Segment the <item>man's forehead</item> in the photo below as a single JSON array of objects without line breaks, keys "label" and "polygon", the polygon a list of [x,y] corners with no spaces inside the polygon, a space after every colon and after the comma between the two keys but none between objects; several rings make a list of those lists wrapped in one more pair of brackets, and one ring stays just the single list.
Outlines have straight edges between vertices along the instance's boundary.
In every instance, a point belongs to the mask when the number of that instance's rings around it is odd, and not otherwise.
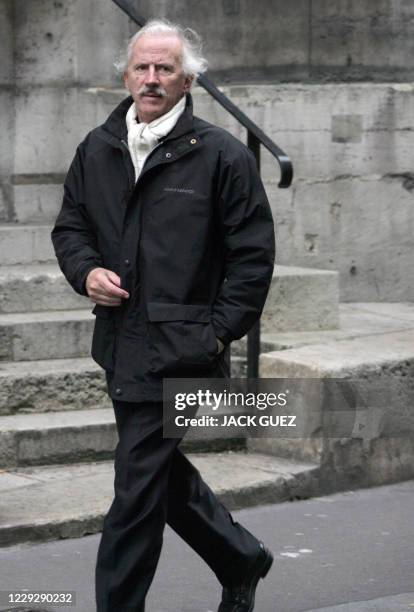
[{"label": "man's forehead", "polygon": [[132,55],[134,59],[138,59],[141,57],[149,57],[152,59],[158,59],[166,58],[178,60],[181,58],[182,47],[182,43],[178,36],[172,34],[164,35],[163,34],[159,35],[153,34],[155,35],[144,35],[137,40],[132,50]]}]

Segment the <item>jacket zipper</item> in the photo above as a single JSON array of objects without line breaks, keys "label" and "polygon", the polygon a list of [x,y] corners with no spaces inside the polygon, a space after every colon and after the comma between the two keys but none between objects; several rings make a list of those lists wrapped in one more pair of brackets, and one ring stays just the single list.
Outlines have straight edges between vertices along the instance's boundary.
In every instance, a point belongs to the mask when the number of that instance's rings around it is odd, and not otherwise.
[{"label": "jacket zipper", "polygon": [[[140,174],[134,182],[133,186],[129,190],[128,196],[127,207],[133,193],[137,186],[143,174],[143,171],[148,160],[155,151],[157,149],[165,142],[161,140],[152,150],[148,155],[141,170]],[[134,172],[134,180],[135,178],[135,167],[132,162],[128,145],[125,140],[121,139],[121,142],[124,146],[127,151],[129,156],[129,160]],[[137,246],[137,252],[139,252],[139,247],[141,231],[140,227],[138,243]],[[140,213],[140,226],[142,221]],[[142,281],[142,286],[144,286]],[[129,171],[128,174],[129,177]]]},{"label": "jacket zipper", "polygon": [[[129,185],[128,198],[128,202],[129,200],[135,187],[135,168],[133,165],[128,145],[126,141],[122,139],[121,138],[121,142],[124,146],[128,153],[129,164],[128,162],[126,162]],[[133,174],[133,183],[131,180],[131,176],[130,169],[132,166]]]}]

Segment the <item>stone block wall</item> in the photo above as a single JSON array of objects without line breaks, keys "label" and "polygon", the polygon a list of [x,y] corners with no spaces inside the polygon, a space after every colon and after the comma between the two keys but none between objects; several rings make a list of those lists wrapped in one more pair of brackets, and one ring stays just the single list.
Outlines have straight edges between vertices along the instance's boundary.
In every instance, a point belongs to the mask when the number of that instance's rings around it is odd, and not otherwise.
[{"label": "stone block wall", "polygon": [[203,34],[212,72],[223,82],[236,80],[243,83],[260,79],[277,81],[376,80],[383,81],[412,80],[414,68],[414,40],[412,33],[414,14],[414,4],[409,0],[302,0],[291,2],[282,0],[213,0],[208,3],[182,0],[171,3],[164,0],[140,0],[136,4],[141,14],[147,16],[160,16],[185,23]]},{"label": "stone block wall", "polygon": [[0,132],[1,136],[0,155],[0,223],[8,219],[13,215],[12,204],[12,198],[11,177],[13,170],[14,126],[14,111],[13,107],[14,97],[14,48],[13,15],[11,2],[0,2],[0,53],[1,57],[0,68]]},{"label": "stone block wall", "polygon": [[[414,204],[413,138],[414,134],[413,39],[408,30],[414,19],[414,5],[402,0],[357,3],[353,0],[328,2],[302,0],[288,5],[280,1],[215,0],[207,6],[185,0],[173,4],[146,0],[138,3],[141,14],[166,16],[197,28],[203,36],[212,71],[223,85],[224,91],[294,159],[295,179],[291,190],[277,190],[278,166],[265,150],[262,156],[262,172],[277,223],[278,263],[331,269],[339,271],[342,301],[414,300],[413,236]],[[118,51],[135,28],[111,0],[0,0],[0,127],[2,135],[0,150],[0,222],[51,223],[60,207],[63,178],[79,141],[110,112],[125,94],[112,64]],[[196,114],[224,127],[243,140],[245,131],[198,87],[194,91]],[[244,85],[225,82],[242,80]]]}]

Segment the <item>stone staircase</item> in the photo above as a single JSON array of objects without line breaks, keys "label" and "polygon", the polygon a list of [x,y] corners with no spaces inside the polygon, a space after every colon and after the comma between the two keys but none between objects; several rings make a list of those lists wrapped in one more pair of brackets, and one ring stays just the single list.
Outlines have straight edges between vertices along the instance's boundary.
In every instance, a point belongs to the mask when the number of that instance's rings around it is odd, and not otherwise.
[{"label": "stone staircase", "polygon": [[[5,510],[0,526],[0,545],[54,537],[72,537],[99,530],[112,497],[113,457],[117,436],[112,409],[106,394],[103,373],[90,357],[90,342],[94,319],[90,300],[73,293],[56,264],[50,238],[52,216],[50,210],[37,213],[37,223],[0,224],[1,257],[0,280],[0,490]],[[347,377],[378,379],[394,393],[388,416],[362,435],[346,440],[324,440],[317,428],[310,439],[241,438],[187,439],[181,445],[230,508],[303,497],[340,488],[383,483],[414,476],[414,447],[411,424],[406,418],[414,404],[414,304],[340,304],[337,272],[277,265],[262,320],[261,375],[268,378]],[[232,376],[246,376],[246,339],[232,343]],[[393,423],[401,423],[395,434]]]},{"label": "stone staircase", "polygon": [[[89,358],[93,318],[90,302],[73,292],[60,273],[53,254],[49,233],[60,202],[62,180],[78,143],[88,130],[102,121],[126,93],[110,70],[116,48],[129,33],[129,25],[112,3],[99,3],[102,26],[90,37],[90,3],[54,3],[53,11],[45,11],[44,3],[21,3],[21,11],[5,11],[4,16],[15,36],[4,36],[3,145],[1,163],[0,220],[1,263],[0,268],[0,491],[1,495],[0,546],[32,540],[78,536],[99,531],[113,492],[113,452],[118,438],[101,368]],[[262,321],[261,375],[267,377],[353,377],[378,380],[393,392],[388,416],[350,440],[322,440],[317,434],[309,440],[275,438],[194,440],[182,443],[199,469],[229,508],[300,498],[340,488],[381,483],[414,476],[414,454],[411,417],[414,400],[414,313],[412,304],[339,304],[338,273],[330,271],[277,266]],[[384,279],[382,296],[408,295],[405,272],[394,286],[395,272],[410,265],[409,240],[403,241],[411,208],[409,146],[404,112],[412,95],[411,85],[359,83],[257,85],[223,87],[230,98],[291,154],[295,162],[296,184],[292,190],[278,190],[274,160],[263,150],[262,173],[278,226],[283,257],[312,266],[334,254],[347,296],[378,295],[378,278]],[[194,92],[196,113],[244,139],[244,130],[197,87]],[[245,376],[246,340],[233,344],[232,359],[233,376]],[[369,252],[373,251],[373,274],[348,274],[351,258],[358,249],[363,254],[361,271],[368,267]],[[378,134],[393,142],[392,156],[376,155]],[[337,133],[343,122],[353,128],[352,117],[363,120],[356,133]],[[382,110],[386,107],[399,120],[388,129]],[[104,59],[98,66],[93,59],[97,40]],[[26,41],[22,53],[14,53],[14,42]],[[392,238],[381,230],[393,219]],[[51,55],[44,41],[54,38],[54,51]],[[352,201],[363,201],[365,206],[353,209]],[[372,242],[366,239],[367,227],[372,228]],[[27,113],[27,94],[30,89],[30,113]],[[349,99],[353,99],[353,115],[349,115]]]},{"label": "stone staircase", "polygon": [[[0,228],[0,238],[4,255],[0,273],[0,488],[6,512],[0,525],[0,544],[77,534],[99,530],[105,511],[111,500],[113,476],[113,457],[117,436],[112,407],[107,397],[102,369],[90,358],[90,343],[94,320],[90,301],[74,293],[56,264],[50,239],[51,225],[3,224]],[[241,438],[227,439],[219,436],[210,440],[186,439],[181,445],[232,508],[308,495],[317,490],[316,463],[248,452],[246,440]],[[324,329],[332,327],[338,319],[338,281],[336,273],[296,268],[277,267],[262,324],[266,331],[286,331],[291,328]],[[233,376],[242,376],[245,369],[245,339],[234,346]],[[86,512],[87,505],[92,503],[88,491],[93,474],[100,492],[99,502],[93,511]],[[314,295],[315,303],[310,319],[306,317],[307,295]],[[57,477],[65,483],[65,497],[55,498],[61,484],[57,485]],[[55,514],[47,519],[45,498],[53,505]],[[66,498],[79,496],[78,502],[68,511]],[[296,304],[293,296],[302,288],[301,301]],[[25,501],[20,512],[15,511],[23,497]],[[220,475],[214,467],[220,465]]]},{"label": "stone staircase", "polygon": [[414,302],[401,303],[353,303],[340,305],[339,328],[332,330],[266,333],[262,337],[265,350],[261,355],[260,370],[262,378],[332,378],[358,381],[361,397],[376,398],[354,414],[353,430],[348,437],[339,439],[321,436],[322,416],[319,405],[308,404],[308,418],[312,418],[313,428],[311,436],[306,439],[257,438],[248,440],[248,451],[258,451],[296,460],[311,461],[320,464],[320,477],[325,489],[331,491],[347,488],[377,485],[414,478]]},{"label": "stone staircase", "polygon": [[[3,261],[0,271],[0,487],[4,510],[0,526],[0,545],[59,537],[73,537],[98,531],[113,494],[113,456],[117,437],[112,408],[106,394],[103,373],[90,357],[90,343],[94,320],[91,302],[72,291],[56,264],[50,240],[50,225],[5,224],[0,227]],[[229,508],[300,498],[340,488],[381,483],[413,476],[414,445],[406,430],[393,437],[385,435],[394,419],[402,420],[413,400],[414,342],[414,306],[410,304],[339,304],[338,276],[335,272],[277,265],[262,320],[262,344],[261,371],[264,377],[378,377],[393,390],[395,397],[385,429],[370,431],[369,435],[345,441],[322,440],[316,431],[313,439],[236,438],[186,439],[181,445]],[[233,343],[232,362],[233,377],[245,376],[246,339]]]}]

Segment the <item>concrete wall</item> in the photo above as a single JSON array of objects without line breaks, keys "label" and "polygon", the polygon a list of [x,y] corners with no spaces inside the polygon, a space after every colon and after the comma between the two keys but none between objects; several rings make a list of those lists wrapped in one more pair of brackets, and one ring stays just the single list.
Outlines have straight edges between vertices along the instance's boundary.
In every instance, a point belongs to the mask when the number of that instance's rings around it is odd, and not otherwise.
[{"label": "concrete wall", "polygon": [[296,0],[289,2],[281,0],[213,0],[207,3],[193,0],[177,0],[171,3],[164,0],[141,0],[136,3],[141,14],[147,16],[160,16],[179,21],[194,28],[203,35],[212,71],[224,81],[266,79],[286,81],[299,80],[319,81],[328,79],[343,80],[411,80],[414,73],[414,39],[412,35],[414,19],[414,4],[409,0],[317,0]]},{"label": "concrete wall", "polygon": [[[147,17],[160,16],[181,22],[196,29],[203,37],[212,75],[224,82],[237,80],[243,82],[261,79],[276,81],[376,80],[381,81],[414,80],[414,39],[412,35],[414,20],[414,4],[409,0],[297,0],[287,3],[283,0],[212,0],[208,4],[191,0],[178,0],[174,3],[163,0],[136,0],[139,13]],[[16,34],[16,76],[19,82],[43,83],[76,81],[85,84],[114,85],[114,77],[111,66],[114,51],[121,48],[127,36],[137,29],[111,0],[0,0],[0,12],[2,28],[1,50],[7,54],[9,32]],[[14,13],[14,23],[10,22],[8,13]]]},{"label": "concrete wall", "polygon": [[40,222],[55,217],[57,204],[61,197],[61,185],[70,160],[80,139],[96,120],[92,109],[84,100],[84,90],[91,85],[119,86],[119,79],[113,67],[116,50],[121,47],[132,31],[129,21],[111,1],[83,0],[0,0],[0,54],[2,58],[0,69],[0,125],[2,136],[0,151],[0,221]]},{"label": "concrete wall", "polygon": [[1,136],[0,153],[0,222],[9,219],[12,215],[12,198],[11,178],[13,167],[14,125],[14,114],[13,105],[15,88],[14,87],[14,63],[13,59],[14,45],[13,10],[12,0],[0,3],[0,110],[0,132]]},{"label": "concrete wall", "polygon": [[[226,85],[223,90],[291,155],[295,166],[295,181],[291,190],[277,190],[278,168],[268,154],[263,153],[263,174],[277,222],[278,263],[339,269],[342,300],[414,300],[413,234],[414,180],[412,161],[414,113],[413,106],[414,89],[411,83],[275,83],[276,75],[269,84]],[[104,117],[124,95],[112,65],[115,54],[134,28],[111,0],[0,0],[0,52],[3,60],[0,69],[0,127],[3,131],[0,152],[0,220],[36,223],[52,223],[60,205],[62,180],[79,140]],[[343,68],[341,79],[353,76],[346,51],[353,44],[352,56],[362,71],[376,65],[380,72],[370,72],[369,77],[395,78],[411,76],[414,54],[410,52],[409,24],[414,18],[414,4],[402,1],[386,2],[324,2],[299,0],[288,6],[279,2],[231,0],[214,1],[201,11],[200,3],[185,1],[169,3],[156,0],[139,4],[142,14],[161,14],[193,25],[206,37],[206,52],[213,68],[222,67],[234,74],[244,65],[244,79],[258,77],[255,66],[270,67],[274,75],[283,66],[296,66],[291,78],[327,77],[324,67]],[[244,132],[202,90],[195,90],[196,113],[244,138]],[[351,15],[356,26],[350,29]]]}]

